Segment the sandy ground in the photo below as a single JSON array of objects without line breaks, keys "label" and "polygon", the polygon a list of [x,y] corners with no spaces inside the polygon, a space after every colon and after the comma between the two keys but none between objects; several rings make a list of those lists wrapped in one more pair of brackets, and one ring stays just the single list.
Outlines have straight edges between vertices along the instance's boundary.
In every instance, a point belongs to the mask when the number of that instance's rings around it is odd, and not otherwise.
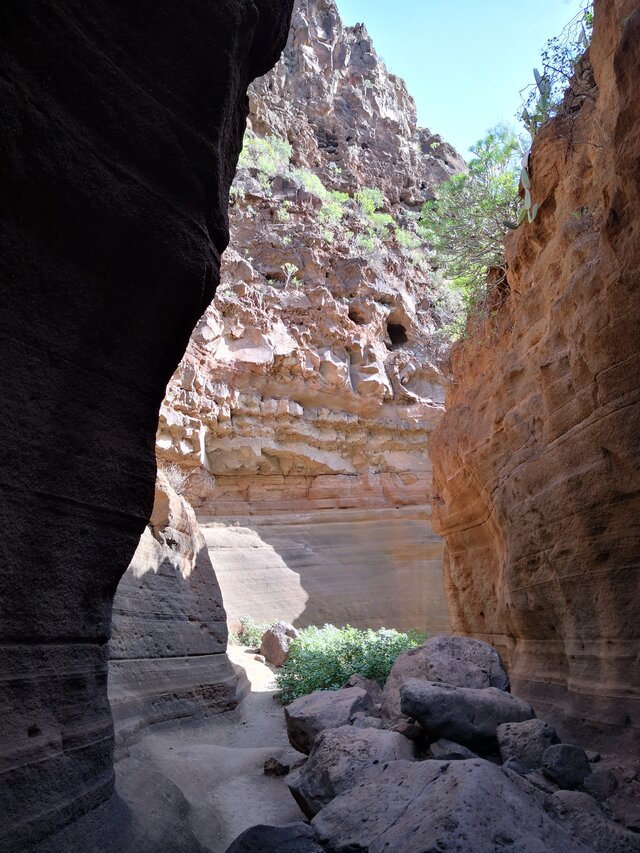
[{"label": "sandy ground", "polygon": [[140,850],[197,851],[224,853],[232,840],[246,828],[258,823],[283,823],[300,819],[302,815],[287,788],[286,778],[265,777],[263,770],[264,761],[271,756],[291,765],[303,757],[292,749],[287,740],[283,709],[274,699],[275,686],[272,669],[254,659],[254,655],[243,647],[229,646],[229,659],[245,668],[252,689],[236,710],[196,722],[178,722],[151,727],[116,765],[118,793],[134,814],[136,825],[136,845]]}]

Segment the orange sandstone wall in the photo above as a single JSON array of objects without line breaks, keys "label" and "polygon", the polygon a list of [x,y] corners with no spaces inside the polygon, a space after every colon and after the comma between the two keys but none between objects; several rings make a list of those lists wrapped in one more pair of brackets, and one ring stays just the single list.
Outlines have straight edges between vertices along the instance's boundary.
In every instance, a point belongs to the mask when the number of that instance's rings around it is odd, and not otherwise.
[{"label": "orange sandstone wall", "polygon": [[640,606],[638,565],[640,558],[640,404],[640,5],[637,0],[596,0],[594,37],[590,52],[596,87],[574,110],[546,124],[534,143],[531,160],[533,199],[541,204],[536,223],[524,225],[509,238],[507,248],[509,296],[491,320],[453,353],[453,381],[447,396],[447,411],[430,444],[435,486],[434,528],[446,538],[445,586],[455,631],[493,641],[508,657],[515,692],[533,701],[539,713],[591,734],[595,743],[622,748],[638,743],[640,728]]}]

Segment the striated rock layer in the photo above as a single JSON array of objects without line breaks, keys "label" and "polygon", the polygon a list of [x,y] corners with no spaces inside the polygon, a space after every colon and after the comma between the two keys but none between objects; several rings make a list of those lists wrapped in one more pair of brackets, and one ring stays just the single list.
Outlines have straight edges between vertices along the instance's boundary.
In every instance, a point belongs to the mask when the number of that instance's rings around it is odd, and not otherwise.
[{"label": "striated rock layer", "polygon": [[[8,432],[0,451],[2,597],[0,601],[1,744],[0,753],[1,848],[22,851],[110,799],[113,789],[113,730],[107,695],[107,659],[113,594],[132,557],[152,509],[155,476],[154,445],[158,410],[167,382],[184,351],[191,330],[211,298],[218,279],[220,255],[228,241],[227,200],[244,129],[247,83],[272,67],[285,40],[291,6],[288,0],[235,0],[90,4],[76,0],[7,0],[1,9],[2,95],[0,271],[2,296],[0,320],[1,421]],[[63,849],[102,849],[101,845],[68,840]]]},{"label": "striated rock layer", "polygon": [[219,586],[193,510],[173,489],[163,473],[158,471],[153,511],[130,565],[120,582],[113,603],[112,631],[109,648],[109,696],[117,742],[125,745],[144,725],[178,718],[196,718],[231,709],[236,706],[242,695],[238,677],[226,655],[227,625]]},{"label": "striated rock layer", "polygon": [[[254,617],[297,619],[296,624],[328,620],[448,631],[440,573],[441,547],[430,526],[431,470],[426,448],[429,434],[442,415],[442,329],[454,310],[430,268],[417,225],[418,211],[438,183],[463,165],[454,149],[416,124],[415,106],[403,82],[387,72],[363,26],[344,28],[333,0],[298,0],[290,36],[280,64],[250,88],[250,128],[232,191],[231,248],[224,261],[219,296],[199,323],[181,365],[167,388],[157,440],[159,458],[190,473],[185,492],[202,520],[216,518],[205,534],[232,619],[245,612]],[[230,542],[235,547],[251,541],[251,560],[233,558]]]},{"label": "striated rock layer", "polygon": [[447,395],[447,412],[430,445],[435,474],[435,528],[446,537],[446,587],[455,631],[491,640],[507,655],[515,691],[533,702],[542,715],[588,731],[595,742],[617,749],[638,745],[640,730],[639,607],[640,417],[640,240],[640,10],[635,0],[596,1],[594,34],[590,54],[596,87],[570,111],[545,125],[533,145],[531,159],[532,196],[541,205],[536,223],[521,227],[507,242],[509,296],[493,318],[453,353],[453,380]]}]

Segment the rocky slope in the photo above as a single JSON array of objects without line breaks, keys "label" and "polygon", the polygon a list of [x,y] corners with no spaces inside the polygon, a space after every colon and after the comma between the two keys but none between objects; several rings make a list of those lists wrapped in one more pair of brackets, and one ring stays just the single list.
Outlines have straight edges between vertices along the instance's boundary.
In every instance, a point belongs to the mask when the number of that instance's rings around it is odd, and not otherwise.
[{"label": "rocky slope", "polygon": [[[46,841],[46,850],[105,850],[119,810],[113,794],[113,727],[107,695],[107,661],[112,598],[151,513],[155,479],[154,446],[158,410],[167,383],[218,280],[220,255],[227,243],[227,196],[242,141],[248,82],[273,66],[285,41],[291,4],[286,0],[127,3],[88,4],[77,0],[11,0],[3,5],[0,48],[2,54],[0,240],[1,313],[0,320],[1,421],[8,433],[0,451],[0,502],[2,586],[0,609],[1,718],[0,723],[0,849],[25,851],[66,825],[66,841]],[[100,827],[101,841],[73,836],[92,827]]]},{"label": "rocky slope", "polygon": [[281,63],[251,88],[249,131],[232,191],[231,248],[224,259],[220,292],[198,326],[163,403],[157,442],[159,458],[190,472],[185,493],[199,515],[232,621],[245,612],[259,619],[285,618],[303,625],[331,620],[363,625],[425,628],[446,631],[448,624],[441,583],[441,547],[430,526],[431,471],[426,449],[429,434],[441,417],[443,396],[439,331],[453,311],[431,271],[417,228],[417,212],[439,182],[462,165],[452,148],[416,124],[415,106],[402,81],[387,72],[363,26],[343,27],[333,0],[298,0],[291,32]]},{"label": "rocky slope", "polygon": [[519,229],[507,242],[509,295],[493,320],[453,353],[453,381],[447,395],[447,411],[430,446],[435,474],[435,527],[447,539],[446,584],[454,631],[490,639],[508,655],[514,687],[550,717],[561,719],[616,750],[639,745],[640,727],[638,537],[640,432],[639,295],[640,149],[640,10],[635,0],[596,1],[593,42],[590,51],[596,87],[565,114],[547,124],[534,142],[531,158],[532,194],[541,209],[536,223]]}]

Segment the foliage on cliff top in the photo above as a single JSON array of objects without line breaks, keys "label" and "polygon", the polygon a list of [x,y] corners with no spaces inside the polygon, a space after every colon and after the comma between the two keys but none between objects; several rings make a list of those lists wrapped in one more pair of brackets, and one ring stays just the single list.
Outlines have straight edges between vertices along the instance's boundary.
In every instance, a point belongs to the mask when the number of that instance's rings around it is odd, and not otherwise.
[{"label": "foliage on cliff top", "polygon": [[406,650],[424,644],[427,635],[415,632],[403,633],[392,629],[362,630],[348,626],[341,628],[328,624],[321,628],[311,627],[302,629],[299,638],[292,641],[288,660],[277,674],[276,681],[281,693],[281,699],[285,704],[319,689],[339,689],[354,673],[377,680],[383,686],[398,655]]},{"label": "foliage on cliff top", "polygon": [[487,295],[487,271],[492,267],[502,267],[504,263],[504,237],[508,230],[507,222],[517,219],[520,204],[518,190],[520,167],[520,145],[516,133],[504,126],[497,126],[471,148],[474,156],[469,163],[467,172],[455,175],[438,188],[435,200],[427,202],[423,207],[421,217],[421,233],[433,249],[436,262],[455,289],[462,293],[468,313],[484,302]]}]

